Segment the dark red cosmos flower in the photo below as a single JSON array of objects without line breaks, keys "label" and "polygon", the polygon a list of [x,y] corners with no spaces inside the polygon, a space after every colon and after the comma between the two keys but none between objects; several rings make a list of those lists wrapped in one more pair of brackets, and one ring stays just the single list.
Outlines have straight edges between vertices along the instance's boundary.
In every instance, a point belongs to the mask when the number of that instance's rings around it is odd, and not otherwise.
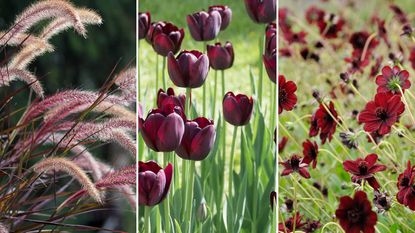
[{"label": "dark red cosmos flower", "polygon": [[413,69],[415,69],[415,47],[412,47],[410,50],[409,60]]},{"label": "dark red cosmos flower", "polygon": [[203,11],[197,12],[187,16],[187,22],[190,33],[194,40],[199,41],[209,41],[215,39],[219,32],[221,28],[221,17],[220,13],[216,10],[212,10],[208,12]]},{"label": "dark red cosmos flower", "polygon": [[310,59],[313,60],[318,63],[320,60],[320,56],[317,54],[311,51],[306,47],[305,47],[300,50],[300,54],[303,59],[306,60]]},{"label": "dark red cosmos flower", "polygon": [[199,117],[190,121],[189,119],[185,124],[185,129],[184,133],[183,138],[179,147],[175,151],[178,156],[184,159],[198,161],[205,159],[213,146],[215,139],[216,132],[212,120],[209,120],[203,117]]},{"label": "dark red cosmos flower", "polygon": [[227,41],[223,47],[220,42],[218,42],[213,45],[207,45],[207,54],[209,59],[209,63],[213,70],[224,70],[229,68],[232,67],[234,60],[234,51],[231,42]]},{"label": "dark red cosmos flower", "polygon": [[290,111],[293,109],[297,102],[297,97],[295,94],[297,88],[296,84],[292,81],[286,81],[284,75],[279,75],[278,78],[278,83],[279,87],[278,94],[278,114],[282,113],[283,110]]},{"label": "dark red cosmos flower", "polygon": [[279,52],[279,57],[291,57],[293,53],[291,49],[289,48],[280,48],[278,52]]},{"label": "dark red cosmos flower", "polygon": [[276,24],[274,23],[269,23],[266,28],[265,39],[265,48],[264,50],[267,55],[271,54],[276,48]]},{"label": "dark red cosmos flower", "polygon": [[368,154],[364,159],[358,158],[355,160],[347,160],[343,162],[343,166],[346,171],[352,174],[352,182],[356,183],[360,183],[360,181],[365,180],[368,182],[370,186],[377,190],[378,190],[380,186],[375,177],[374,178],[374,173],[386,170],[386,165],[376,164],[378,158],[377,154]]},{"label": "dark red cosmos flower", "polygon": [[410,88],[411,84],[409,80],[408,81],[409,76],[409,72],[405,70],[401,70],[397,65],[392,68],[388,66],[386,66],[382,68],[382,74],[377,76],[376,79],[376,84],[378,85],[377,92],[378,93],[383,93],[390,92],[393,94],[401,94],[399,87],[401,88],[403,93],[406,89]]},{"label": "dark red cosmos flower", "polygon": [[279,27],[282,31],[284,33],[291,31],[291,28],[292,24],[288,17],[289,12],[287,8],[279,8],[278,11],[278,23]]},{"label": "dark red cosmos flower", "polygon": [[412,210],[415,210],[415,188],[414,184],[415,172],[415,166],[411,166],[411,163],[408,159],[407,168],[403,173],[399,175],[397,184],[399,191],[396,196],[398,202],[408,207]]},{"label": "dark red cosmos flower", "polygon": [[362,54],[360,50],[354,50],[351,57],[346,57],[344,60],[348,63],[350,63],[350,67],[348,68],[348,72],[352,74],[358,72],[362,73],[364,72],[364,68],[368,66],[370,62],[369,58],[370,58],[369,53],[366,53],[362,60]]},{"label": "dark red cosmos flower", "polygon": [[221,17],[221,24],[220,29],[221,31],[225,30],[228,26],[232,18],[232,11],[228,6],[222,5],[215,5],[213,6],[209,6],[208,11],[209,12],[213,11],[215,10],[219,12]]},{"label": "dark red cosmos flower", "polygon": [[139,201],[139,205],[153,206],[158,204],[167,196],[170,186],[173,174],[173,166],[169,163],[164,170],[154,161],[143,162],[139,161],[138,170],[139,168],[139,179],[138,183]]},{"label": "dark red cosmos flower", "polygon": [[311,5],[306,11],[305,16],[306,19],[309,24],[316,24],[320,21],[324,20],[325,12],[325,11],[315,6]]},{"label": "dark red cosmos flower", "polygon": [[146,37],[147,34],[150,27],[151,21],[151,16],[149,12],[139,12],[139,38],[140,40]]},{"label": "dark red cosmos flower", "polygon": [[307,219],[305,224],[303,228],[303,229],[305,233],[310,233],[315,232],[319,227],[320,229],[321,225],[320,221],[316,220],[313,220]]},{"label": "dark red cosmos flower", "polygon": [[[353,49],[358,51],[363,52],[365,45],[370,36],[370,35],[368,32],[364,31],[359,31],[352,34],[349,40],[349,42],[353,47]],[[367,48],[367,52],[369,53],[378,46],[379,42],[377,39],[373,37],[369,43],[368,47]]]},{"label": "dark red cosmos flower", "polygon": [[164,108],[168,105],[172,105],[180,107],[183,111],[184,113],[185,111],[185,101],[186,97],[184,94],[180,94],[176,96],[174,91],[173,88],[168,88],[166,93],[163,89],[159,89],[157,97],[157,107],[160,108]]},{"label": "dark red cosmos flower", "polygon": [[392,125],[396,123],[399,119],[400,115],[404,112],[405,108],[404,104],[401,100],[401,97],[398,95],[394,95],[390,93],[377,93],[374,100],[368,102],[366,105],[364,110],[359,113],[358,119],[359,123],[364,123],[364,130],[367,132],[371,132],[378,131],[379,135],[384,135],[390,132]]},{"label": "dark red cosmos flower", "polygon": [[246,9],[248,14],[252,20],[256,23],[269,23],[273,22],[276,18],[276,0],[244,0]]},{"label": "dark red cosmos flower", "polygon": [[401,24],[408,24],[409,22],[409,21],[406,14],[402,11],[400,7],[394,4],[392,4],[389,6],[392,11],[394,12],[395,16]]},{"label": "dark red cosmos flower", "polygon": [[276,83],[276,49],[274,49],[269,55],[265,54],[263,54],[263,62],[267,72],[269,78],[272,82]]},{"label": "dark red cosmos flower", "polygon": [[154,109],[150,111],[145,120],[142,118],[139,119],[139,128],[144,141],[148,147],[155,151],[160,152],[170,152],[175,150],[179,146],[183,136],[184,132],[184,125],[182,117],[183,113],[181,108],[171,104],[166,106],[162,109]]},{"label": "dark red cosmos flower", "polygon": [[310,178],[310,174],[307,168],[308,168],[308,164],[304,163],[303,161],[304,159],[295,154],[293,154],[290,158],[285,161],[278,163],[284,166],[284,170],[282,171],[281,176],[286,176],[294,172],[298,172],[301,176],[307,179]]},{"label": "dark red cosmos flower", "polygon": [[184,32],[183,28],[178,30],[178,27],[169,22],[157,22],[151,24],[147,35],[146,39],[152,46],[156,53],[162,56],[167,56],[169,52],[176,54],[180,49],[182,41],[184,37]]},{"label": "dark red cosmos flower", "polygon": [[342,29],[346,21],[342,18],[333,14],[327,14],[322,18],[324,19],[317,21],[317,25],[319,28],[320,34],[325,38],[330,39],[337,38],[339,33]]},{"label": "dark red cosmos flower", "polygon": [[278,152],[281,153],[282,153],[288,141],[288,138],[284,136],[283,138],[282,136],[282,138],[278,144]]},{"label": "dark red cosmos flower", "polygon": [[204,54],[195,50],[190,51],[183,51],[175,58],[173,53],[168,53],[168,62],[167,67],[170,78],[175,85],[179,87],[193,88],[197,88],[203,85],[207,76],[209,69],[209,61],[208,57]]},{"label": "dark red cosmos flower", "polygon": [[362,191],[357,191],[355,194],[353,199],[348,196],[344,196],[340,198],[340,203],[338,208],[336,211],[336,216],[339,220],[341,226],[345,231],[345,233],[357,233],[361,232],[366,233],[374,233],[377,220],[377,214],[373,211],[372,211],[370,202],[367,197],[366,193]]},{"label": "dark red cosmos flower", "polygon": [[[319,108],[313,115],[311,119],[311,123],[309,135],[312,136],[316,136],[319,132],[320,134],[320,138],[323,144],[325,143],[328,138],[330,142],[334,133],[335,133],[337,124],[336,121],[338,121],[338,115],[336,110],[335,110],[333,102],[330,102],[328,106],[325,107],[322,103],[320,104]],[[329,112],[325,109],[328,108]]]},{"label": "dark red cosmos flower", "polygon": [[318,152],[318,146],[316,142],[311,142],[311,141],[307,139],[302,145],[303,147],[303,155],[304,157],[303,162],[310,165],[312,162],[312,168],[316,168]]},{"label": "dark red cosmos flower", "polygon": [[247,95],[241,94],[236,95],[231,91],[226,93],[223,99],[223,109],[224,119],[229,123],[235,126],[240,126],[248,124],[250,120],[252,115],[254,102],[252,97],[248,97]]},{"label": "dark red cosmos flower", "polygon": [[307,34],[307,33],[303,31],[298,32],[294,32],[290,31],[288,32],[284,32],[283,34],[283,38],[290,44],[297,43],[302,44],[306,44],[306,42],[305,38]]},{"label": "dark red cosmos flower", "polygon": [[[279,223],[278,228],[278,232],[285,232],[290,233],[294,231],[294,230],[301,230],[303,226],[304,228],[305,222],[302,222],[302,216],[301,216],[298,211],[295,215],[296,216],[291,217],[288,219],[283,223]],[[295,229],[294,228],[295,226]]]}]

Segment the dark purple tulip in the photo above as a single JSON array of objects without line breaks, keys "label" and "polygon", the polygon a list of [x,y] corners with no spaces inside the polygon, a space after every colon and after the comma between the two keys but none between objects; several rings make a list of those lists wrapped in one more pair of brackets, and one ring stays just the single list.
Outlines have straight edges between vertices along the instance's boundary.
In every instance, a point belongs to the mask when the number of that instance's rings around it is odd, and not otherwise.
[{"label": "dark purple tulip", "polygon": [[209,10],[208,11],[210,12],[214,10],[218,11],[220,13],[221,17],[221,25],[220,29],[221,31],[225,30],[228,26],[232,18],[232,13],[231,9],[227,6],[221,5],[216,5],[214,6],[209,6]]},{"label": "dark purple tulip", "polygon": [[272,82],[276,83],[276,49],[274,49],[272,53],[270,55],[264,54],[263,57],[263,62],[267,72],[268,76]]},{"label": "dark purple tulip", "polygon": [[156,53],[162,56],[167,56],[169,52],[176,54],[180,49],[182,41],[184,37],[184,32],[183,28],[179,29],[173,24],[169,22],[157,22],[151,24],[147,34],[146,40],[151,44]]},{"label": "dark purple tulip", "polygon": [[194,40],[199,41],[209,41],[215,39],[219,32],[221,27],[221,16],[219,12],[215,10],[213,10],[208,13],[204,11],[197,12],[191,15],[187,15],[187,22],[189,29],[190,33]]},{"label": "dark purple tulip", "polygon": [[229,92],[225,94],[223,101],[223,112],[225,120],[229,123],[235,126],[240,126],[248,124],[250,120],[253,110],[253,98],[242,94],[239,94],[235,96],[233,92]]},{"label": "dark purple tulip", "polygon": [[256,23],[269,23],[273,22],[276,18],[276,0],[245,0],[245,6],[249,16]]},{"label": "dark purple tulip", "polygon": [[183,112],[181,108],[170,104],[161,109],[154,109],[150,112],[145,120],[142,118],[139,119],[139,129],[144,141],[148,147],[155,151],[160,152],[170,152],[175,150],[179,146],[183,136],[184,132]]},{"label": "dark purple tulip", "polygon": [[202,86],[207,76],[209,68],[209,61],[208,57],[204,54],[195,50],[190,51],[182,51],[175,59],[173,53],[169,53],[168,58],[168,71],[170,78],[175,85],[179,87],[192,88],[196,88]]},{"label": "dark purple tulip", "polygon": [[272,53],[276,48],[276,25],[275,23],[271,23],[267,25],[266,29],[265,48],[265,52],[267,55],[272,54]]},{"label": "dark purple tulip", "polygon": [[224,46],[222,47],[220,42],[219,42],[214,45],[208,45],[207,48],[207,54],[209,59],[209,63],[212,68],[216,70],[224,70],[229,68],[233,65],[234,57],[234,51],[231,43],[230,42],[226,42]]},{"label": "dark purple tulip", "polygon": [[176,151],[177,155],[184,159],[191,160],[199,161],[205,159],[213,146],[215,139],[216,132],[212,121],[207,119],[203,117],[199,117],[191,121],[187,121],[185,124],[185,132],[182,140],[180,145]]},{"label": "dark purple tulip", "polygon": [[184,94],[180,94],[176,96],[175,95],[173,88],[168,88],[166,93],[163,89],[159,89],[157,97],[157,104],[158,108],[163,108],[168,105],[172,105],[180,107],[183,111],[184,113],[185,109],[185,100],[186,98]]},{"label": "dark purple tulip", "polygon": [[139,12],[139,38],[140,40],[146,37],[147,34],[150,27],[151,21],[151,16],[149,12]]},{"label": "dark purple tulip", "polygon": [[153,206],[158,204],[167,196],[170,186],[173,174],[173,166],[169,163],[164,170],[154,161],[143,162],[139,161],[138,170],[139,168],[139,179],[138,183],[139,201],[139,205]]}]

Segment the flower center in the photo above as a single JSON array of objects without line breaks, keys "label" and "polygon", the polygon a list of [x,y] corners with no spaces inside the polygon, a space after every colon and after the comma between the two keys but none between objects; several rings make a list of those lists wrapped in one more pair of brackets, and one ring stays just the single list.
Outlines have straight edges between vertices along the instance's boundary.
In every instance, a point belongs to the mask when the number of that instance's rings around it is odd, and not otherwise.
[{"label": "flower center", "polygon": [[400,76],[393,76],[388,82],[387,87],[388,85],[388,89],[390,89],[392,91],[398,92],[399,90],[400,85],[401,87],[401,81],[399,77]]},{"label": "flower center", "polygon": [[361,211],[357,208],[353,208],[355,209],[348,210],[347,213],[348,220],[352,223],[356,223],[360,222],[362,216]]},{"label": "flower center", "polygon": [[291,167],[294,169],[298,169],[300,164],[300,160],[297,158],[292,158],[290,162]]},{"label": "flower center", "polygon": [[382,108],[377,108],[376,111],[376,116],[382,121],[386,121],[388,119],[388,115],[386,109]]},{"label": "flower center", "polygon": [[279,102],[282,103],[286,102],[287,98],[287,94],[285,90],[284,89],[280,89],[279,92]]},{"label": "flower center", "polygon": [[367,174],[368,170],[368,165],[366,161],[361,161],[359,164],[359,170],[360,174],[364,175]]},{"label": "flower center", "polygon": [[400,183],[400,186],[405,186],[403,187],[409,186],[409,178],[407,177],[403,177]]}]

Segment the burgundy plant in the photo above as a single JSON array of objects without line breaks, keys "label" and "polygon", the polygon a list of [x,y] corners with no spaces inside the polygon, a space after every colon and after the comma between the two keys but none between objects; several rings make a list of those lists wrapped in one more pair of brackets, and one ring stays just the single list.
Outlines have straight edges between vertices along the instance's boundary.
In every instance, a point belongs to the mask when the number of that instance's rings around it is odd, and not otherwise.
[{"label": "burgundy plant", "polygon": [[220,42],[218,42],[213,45],[207,45],[207,54],[209,59],[209,63],[213,70],[224,70],[229,68],[232,67],[234,60],[234,51],[231,42],[227,41],[224,45],[223,47]]},{"label": "burgundy plant", "polygon": [[157,97],[157,107],[160,108],[165,108],[169,105],[172,105],[180,107],[183,111],[184,113],[185,111],[185,101],[186,97],[184,94],[180,94],[176,96],[174,91],[171,87],[167,89],[167,91],[166,93],[163,89],[159,89]]},{"label": "burgundy plant", "polygon": [[188,120],[185,124],[185,129],[184,133],[183,138],[179,147],[175,151],[178,156],[184,159],[198,161],[205,159],[209,153],[215,141],[215,136],[216,134],[213,122],[212,120],[209,120],[203,117],[200,117],[192,120]]},{"label": "burgundy plant", "polygon": [[[360,55],[363,51],[368,39],[369,39],[370,35],[367,31],[359,31],[352,34],[349,40],[349,43],[352,45],[353,49],[359,51],[360,53]],[[372,38],[367,48],[367,52],[370,52],[371,51],[378,46],[379,42],[376,38]]]},{"label": "burgundy plant", "polygon": [[282,153],[285,148],[286,145],[288,141],[288,137],[283,136],[278,144],[278,152],[281,153]]},{"label": "burgundy plant", "polygon": [[178,27],[173,24],[169,22],[156,22],[151,24],[147,34],[146,40],[151,44],[155,52],[162,56],[167,56],[169,52],[176,54],[180,50],[181,44],[185,34],[183,28],[179,29]]},{"label": "burgundy plant", "polygon": [[254,102],[252,97],[248,97],[247,95],[241,94],[235,95],[232,91],[226,93],[223,99],[223,109],[224,119],[229,123],[235,126],[240,126],[248,124],[250,120],[252,115]]},{"label": "burgundy plant", "polygon": [[151,21],[151,16],[149,12],[139,12],[139,38],[140,40],[146,37],[147,34],[150,27]]},{"label": "burgundy plant", "polygon": [[307,139],[302,145],[303,147],[303,155],[304,157],[303,162],[310,165],[312,162],[312,168],[316,168],[318,152],[318,146],[316,142],[313,142]]},{"label": "burgundy plant", "polygon": [[409,76],[409,72],[405,70],[401,70],[397,65],[392,68],[388,66],[386,66],[382,68],[382,74],[378,75],[376,78],[376,84],[378,85],[377,92],[377,93],[381,93],[390,92],[393,94],[401,94],[399,87],[404,93],[405,89],[409,89],[412,83],[408,80]]},{"label": "burgundy plant", "polygon": [[211,10],[208,12],[203,11],[197,12],[187,16],[187,22],[190,33],[194,40],[199,41],[209,41],[215,39],[219,32],[221,28],[221,17],[220,13],[216,10]]},{"label": "burgundy plant", "polygon": [[411,64],[411,66],[414,70],[415,68],[415,47],[412,47],[410,50],[410,54],[408,59]]},{"label": "burgundy plant", "polygon": [[301,230],[304,225],[305,227],[305,222],[302,222],[302,216],[298,213],[300,212],[296,212],[295,216],[291,217],[288,219],[283,223],[279,223],[278,228],[278,232],[286,232],[290,233],[294,231],[294,226],[296,230]]},{"label": "burgundy plant", "polygon": [[378,158],[377,154],[368,154],[364,159],[358,158],[355,160],[347,160],[343,162],[344,170],[352,174],[352,182],[359,183],[363,180],[367,181],[373,189],[378,190],[380,186],[375,177],[374,178],[374,173],[386,170],[386,165],[376,164]]},{"label": "burgundy plant", "polygon": [[208,12],[214,11],[214,10],[219,12],[221,17],[221,23],[220,30],[222,31],[226,29],[231,21],[232,17],[232,11],[228,6],[222,5],[216,5],[212,6],[209,6]]},{"label": "burgundy plant", "polygon": [[176,150],[180,144],[184,133],[184,125],[182,117],[183,113],[181,108],[171,104],[159,109],[154,109],[150,111],[145,120],[142,118],[139,119],[139,129],[144,141],[148,147],[155,151],[160,152],[170,152]]},{"label": "burgundy plant", "polygon": [[279,75],[278,80],[278,114],[282,113],[283,110],[290,111],[293,109],[297,102],[297,97],[295,93],[297,89],[297,88],[296,84],[292,81],[286,81],[285,76],[283,75]]},{"label": "burgundy plant", "polygon": [[357,233],[361,232],[366,233],[374,233],[377,220],[377,215],[372,209],[370,202],[367,197],[366,193],[362,191],[357,191],[354,196],[354,199],[348,196],[344,196],[340,198],[340,203],[338,208],[335,214],[340,223],[341,227],[343,228],[346,233]]},{"label": "burgundy plant", "polygon": [[325,12],[325,11],[313,5],[312,5],[306,10],[305,15],[305,17],[308,23],[311,24],[316,24],[320,21],[324,20]]},{"label": "burgundy plant", "polygon": [[411,166],[411,162],[408,160],[407,164],[407,168],[404,171],[404,172],[399,175],[397,185],[399,191],[396,195],[397,200],[399,203],[404,205],[408,207],[412,210],[415,210],[415,191],[414,186],[415,170],[415,166]]},{"label": "burgundy plant", "polygon": [[308,164],[304,162],[304,158],[297,156],[299,155],[293,154],[290,158],[285,161],[278,163],[284,166],[284,170],[281,172],[281,176],[286,176],[294,172],[298,172],[301,176],[307,179],[310,178],[310,174],[307,168],[308,168]]},{"label": "burgundy plant", "polygon": [[207,76],[209,69],[209,61],[208,57],[204,54],[195,50],[190,51],[184,51],[180,52],[176,58],[173,53],[169,53],[168,58],[168,62],[167,67],[170,78],[175,85],[179,87],[192,88],[197,88],[203,85]]},{"label": "burgundy plant", "polygon": [[266,53],[264,54],[263,55],[263,62],[267,72],[268,76],[272,82],[276,83],[276,49],[274,49],[271,53],[267,55]]},{"label": "burgundy plant", "polygon": [[383,135],[387,134],[391,131],[391,127],[399,120],[400,115],[404,112],[405,108],[404,104],[401,100],[401,97],[398,95],[394,95],[390,93],[379,93],[375,95],[374,100],[368,102],[366,105],[364,110],[362,110],[358,116],[359,123],[364,123],[364,131],[371,133],[376,131],[379,135]]},{"label": "burgundy plant", "polygon": [[330,102],[330,104],[325,106],[321,103],[318,110],[312,115],[309,135],[312,136],[316,136],[319,132],[320,134],[320,138],[323,144],[325,143],[327,139],[331,142],[332,136],[335,133],[338,119],[338,115],[336,110],[335,110],[333,102]]},{"label": "burgundy plant", "polygon": [[337,38],[340,31],[342,31],[343,27],[345,24],[345,20],[342,18],[333,14],[325,14],[323,18],[317,21],[317,25],[319,29],[321,35],[325,38],[330,39]]},{"label": "burgundy plant", "polygon": [[267,25],[265,33],[265,48],[264,50],[266,55],[268,55],[272,53],[276,48],[276,25],[275,23],[271,23]]},{"label": "burgundy plant", "polygon": [[138,189],[139,195],[139,205],[153,206],[159,204],[168,194],[173,174],[173,167],[170,163],[163,169],[154,161],[143,162],[139,161],[138,169],[139,171]]},{"label": "burgundy plant", "polygon": [[277,201],[277,195],[276,191],[271,191],[270,194],[270,205],[272,210],[273,210],[275,205]]},{"label": "burgundy plant", "polygon": [[295,32],[291,31],[287,31],[289,32],[283,32],[283,39],[288,42],[288,44],[298,43],[299,44],[305,44],[307,43],[305,39],[307,35],[308,34],[304,31]]},{"label": "burgundy plant", "polygon": [[273,22],[276,18],[276,0],[244,0],[246,9],[248,14],[252,20],[256,23],[269,23]]}]

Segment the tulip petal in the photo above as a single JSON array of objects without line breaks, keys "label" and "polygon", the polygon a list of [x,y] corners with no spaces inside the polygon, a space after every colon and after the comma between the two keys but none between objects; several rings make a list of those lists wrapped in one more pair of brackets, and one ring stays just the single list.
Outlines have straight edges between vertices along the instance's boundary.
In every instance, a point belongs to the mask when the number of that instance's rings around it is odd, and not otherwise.
[{"label": "tulip petal", "polygon": [[209,68],[209,62],[208,57],[204,54],[202,54],[194,64],[190,66],[189,71],[190,80],[189,81],[189,86],[192,88],[197,88],[203,85],[207,76]]},{"label": "tulip petal", "polygon": [[174,113],[170,113],[166,118],[161,125],[157,133],[157,141],[155,142],[160,151],[165,152],[169,152],[173,151],[179,146],[183,136],[184,132],[184,124],[182,119],[179,114]]},{"label": "tulip petal", "polygon": [[179,65],[172,52],[171,51],[168,55],[168,66],[167,64],[168,72],[169,76],[171,80],[176,86],[181,87],[186,87],[186,83],[185,83],[183,78],[183,74]]},{"label": "tulip petal", "polygon": [[216,134],[215,129],[213,125],[209,125],[201,130],[193,139],[191,145],[191,154],[190,156],[192,160],[202,160],[206,158],[214,144]]}]

